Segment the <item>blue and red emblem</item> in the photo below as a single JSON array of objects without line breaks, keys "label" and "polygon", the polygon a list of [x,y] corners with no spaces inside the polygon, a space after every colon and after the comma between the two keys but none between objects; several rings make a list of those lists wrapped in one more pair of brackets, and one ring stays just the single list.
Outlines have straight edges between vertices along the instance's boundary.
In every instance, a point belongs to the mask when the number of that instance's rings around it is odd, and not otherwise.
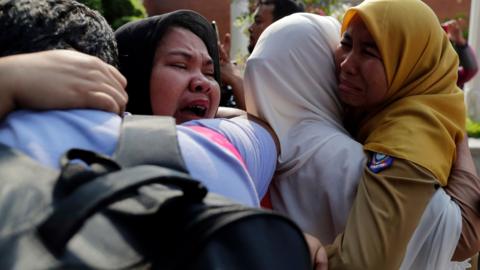
[{"label": "blue and red emblem", "polygon": [[373,153],[369,162],[368,163],[368,167],[373,173],[377,173],[387,168],[391,167],[392,164],[394,159],[390,156],[380,153]]}]

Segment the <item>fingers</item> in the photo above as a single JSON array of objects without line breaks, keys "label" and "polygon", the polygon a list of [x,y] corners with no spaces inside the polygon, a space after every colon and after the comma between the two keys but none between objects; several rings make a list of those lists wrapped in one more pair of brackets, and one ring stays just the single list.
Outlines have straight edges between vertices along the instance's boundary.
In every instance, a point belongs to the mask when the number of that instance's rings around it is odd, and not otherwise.
[{"label": "fingers", "polygon": [[223,64],[230,61],[229,58],[228,54],[227,53],[224,48],[224,46],[220,44],[219,47],[219,51],[220,63]]},{"label": "fingers", "polygon": [[116,88],[115,88],[120,96],[122,102],[126,103],[128,100],[128,96],[125,90],[125,89],[127,85],[127,81],[125,77],[114,67],[110,65],[108,65],[109,72],[112,78],[113,82],[116,82]]},{"label": "fingers", "polygon": [[314,258],[314,269],[317,270],[327,270],[328,268],[328,259],[325,248],[322,245],[317,251]]},{"label": "fingers", "polygon": [[112,96],[107,94],[104,92],[98,92],[90,91],[87,95],[85,101],[85,105],[82,105],[88,108],[102,110],[112,112],[118,114],[124,113],[123,112],[125,108],[125,104],[122,105],[117,102]]},{"label": "fingers", "polygon": [[304,232],[304,236],[307,243],[308,244],[311,257],[313,266],[315,270],[327,270],[328,268],[328,258],[325,249],[317,238]]},{"label": "fingers", "polygon": [[230,61],[230,51],[231,41],[230,34],[227,33],[224,38],[223,43],[219,43],[219,51],[220,61],[221,63],[225,63]]},{"label": "fingers", "polygon": [[223,43],[224,51],[227,53],[228,59],[230,55],[229,56],[231,45],[231,35],[228,33],[226,33],[224,38]]},{"label": "fingers", "polygon": [[90,75],[91,77],[88,83],[84,82],[80,83],[78,94],[81,95],[86,95],[86,103],[80,105],[90,108],[97,108],[101,110],[111,111],[118,114],[122,113],[125,109],[128,97],[124,89],[125,82],[121,80],[112,79],[117,71],[112,67],[107,67],[106,73],[99,71],[92,71]]},{"label": "fingers", "polygon": [[125,90],[126,84],[126,80],[117,69],[110,65],[105,63],[97,58],[92,58],[91,61],[87,62],[83,71],[87,70],[87,72],[83,72],[83,81],[78,81],[78,85],[75,87],[78,91],[77,95],[85,95],[85,103],[79,105],[91,108],[95,108],[122,114],[128,100],[128,96]]},{"label": "fingers", "polygon": [[[6,93],[18,108],[37,109],[58,109],[91,108],[120,113],[124,111],[128,98],[125,91],[126,79],[112,66],[93,56],[70,50],[53,50],[42,52],[15,56],[12,60],[13,64],[9,65],[11,71],[8,80],[16,82],[14,91]],[[33,93],[30,89],[36,89]],[[7,97],[2,99],[6,101]]]}]

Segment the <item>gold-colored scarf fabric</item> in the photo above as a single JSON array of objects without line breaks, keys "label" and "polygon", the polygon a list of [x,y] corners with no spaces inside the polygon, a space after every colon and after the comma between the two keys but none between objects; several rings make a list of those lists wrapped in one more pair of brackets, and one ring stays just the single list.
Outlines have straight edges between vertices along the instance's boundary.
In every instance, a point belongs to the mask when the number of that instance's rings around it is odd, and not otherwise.
[{"label": "gold-colored scarf fabric", "polygon": [[364,144],[364,149],[377,152],[412,161],[430,170],[438,179],[442,185],[446,185],[451,166],[455,159],[455,142],[462,138],[466,120],[463,92],[457,87],[458,57],[432,10],[420,0],[367,0],[358,6],[351,8],[346,12],[342,26],[342,33],[346,30],[353,17],[359,14],[374,39],[383,59],[388,85],[387,99],[380,108],[372,108],[361,121],[357,135],[357,139]]}]

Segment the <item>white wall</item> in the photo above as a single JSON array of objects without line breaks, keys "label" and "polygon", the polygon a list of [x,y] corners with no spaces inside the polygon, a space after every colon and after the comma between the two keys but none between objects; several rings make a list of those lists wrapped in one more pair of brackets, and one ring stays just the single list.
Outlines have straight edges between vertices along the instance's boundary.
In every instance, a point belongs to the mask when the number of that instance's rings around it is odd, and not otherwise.
[{"label": "white wall", "polygon": [[[480,74],[478,73],[472,80],[465,84],[464,88],[465,90],[465,95],[468,112],[469,117],[477,122],[480,122]],[[470,15],[469,36],[468,42],[475,52],[477,56],[477,61],[479,61],[480,51],[480,0],[472,0],[471,3]]]},{"label": "white wall", "polygon": [[[241,29],[237,26],[235,26],[235,21],[237,17],[242,15],[248,12],[248,4],[249,6],[248,0],[231,0],[231,24],[230,28],[231,40],[231,45],[230,54],[231,60],[235,60],[238,55],[248,55],[247,47],[249,42],[248,37],[244,33],[244,28]],[[248,25],[243,26],[248,28]]]}]

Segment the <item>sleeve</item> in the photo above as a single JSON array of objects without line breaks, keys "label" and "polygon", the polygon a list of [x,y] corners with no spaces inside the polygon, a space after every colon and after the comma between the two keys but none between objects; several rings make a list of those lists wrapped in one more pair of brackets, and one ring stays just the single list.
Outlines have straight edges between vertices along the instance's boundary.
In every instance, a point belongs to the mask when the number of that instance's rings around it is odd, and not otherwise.
[{"label": "sleeve", "polygon": [[376,173],[366,167],[358,187],[357,194],[343,234],[338,235],[333,244],[326,247],[328,258],[329,269],[399,269],[405,254],[408,243],[415,230],[428,203],[435,191],[435,179],[429,171],[411,162],[396,158],[390,167]]},{"label": "sleeve", "polygon": [[459,57],[459,64],[458,85],[462,85],[474,77],[478,70],[478,66],[475,54],[470,46],[467,44],[464,46],[455,46],[455,48]]},{"label": "sleeve", "polygon": [[447,186],[444,187],[445,191],[449,194],[461,209],[462,221],[462,232],[456,249],[453,258],[454,260],[461,261],[471,257],[480,250],[480,181],[479,177],[463,170],[457,170],[453,169],[451,173]]},{"label": "sleeve", "polygon": [[211,119],[191,121],[184,125],[199,125],[213,130],[225,136],[229,142],[233,145],[240,154],[243,159],[245,165],[253,180],[260,198],[264,197],[273,176],[276,166],[277,157],[275,144],[273,139],[266,129],[252,121],[242,118],[234,118],[230,119]]}]

